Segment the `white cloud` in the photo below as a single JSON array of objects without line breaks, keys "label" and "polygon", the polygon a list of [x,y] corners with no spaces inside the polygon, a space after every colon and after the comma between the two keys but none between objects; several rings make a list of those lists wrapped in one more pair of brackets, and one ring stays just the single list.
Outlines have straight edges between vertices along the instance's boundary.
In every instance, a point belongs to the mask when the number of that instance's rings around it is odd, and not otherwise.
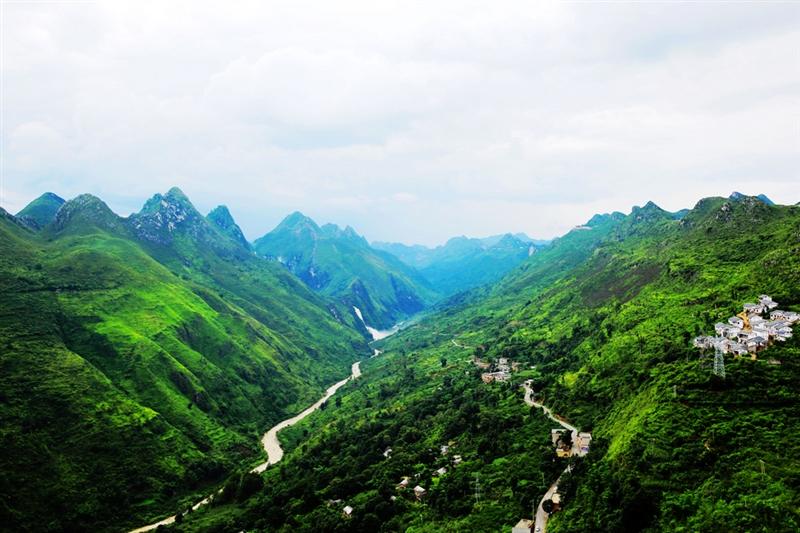
[{"label": "white cloud", "polygon": [[419,199],[419,197],[415,195],[408,193],[398,193],[393,195],[394,199],[401,202],[413,202]]},{"label": "white cloud", "polygon": [[734,186],[787,203],[798,202],[799,76],[797,4],[723,3],[482,3],[478,4],[412,3],[113,3],[20,3],[4,5],[3,186],[18,198],[35,198],[47,187],[66,197],[88,191],[109,200],[112,207],[128,214],[154,193],[178,184],[204,210],[226,202],[248,236],[261,236],[287,214],[298,209],[318,219],[370,230],[370,238],[435,244],[455,235],[524,230],[534,237],[552,237],[602,211],[624,210],[652,199],[670,210],[692,205],[704,194],[729,194]]}]

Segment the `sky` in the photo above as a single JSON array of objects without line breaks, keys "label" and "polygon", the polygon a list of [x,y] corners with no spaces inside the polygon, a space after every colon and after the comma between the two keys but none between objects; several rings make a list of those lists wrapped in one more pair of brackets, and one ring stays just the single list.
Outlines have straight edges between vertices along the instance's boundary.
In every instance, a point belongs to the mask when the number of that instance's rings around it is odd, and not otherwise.
[{"label": "sky", "polygon": [[623,211],[651,200],[669,212],[691,207],[702,197],[762,193],[782,205],[800,202],[800,2],[618,2],[500,3],[191,2],[5,3],[0,18],[2,55],[1,206],[14,214],[46,190],[68,199],[83,193],[95,194],[123,217],[140,210],[147,198],[179,186],[202,213],[226,204],[250,241],[266,234],[291,212],[300,211],[321,223],[349,225],[370,240],[438,245],[455,236],[481,237],[510,232],[548,240],[602,212]]}]

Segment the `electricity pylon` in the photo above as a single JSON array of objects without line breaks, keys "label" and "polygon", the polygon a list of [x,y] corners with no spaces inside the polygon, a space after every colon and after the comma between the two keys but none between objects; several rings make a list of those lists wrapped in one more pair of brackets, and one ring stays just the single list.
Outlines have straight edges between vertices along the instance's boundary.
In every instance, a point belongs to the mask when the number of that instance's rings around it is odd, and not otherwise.
[{"label": "electricity pylon", "polygon": [[721,348],[718,344],[715,348],[714,364],[713,369],[713,373],[723,379],[726,377],[725,370],[723,353]]}]

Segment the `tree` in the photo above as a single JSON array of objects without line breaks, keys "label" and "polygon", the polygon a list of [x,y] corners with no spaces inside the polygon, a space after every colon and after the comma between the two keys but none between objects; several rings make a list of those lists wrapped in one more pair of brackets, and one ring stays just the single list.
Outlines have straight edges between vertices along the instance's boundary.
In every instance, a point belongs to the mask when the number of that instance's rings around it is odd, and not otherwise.
[{"label": "tree", "polygon": [[554,508],[554,504],[551,499],[547,499],[542,502],[542,510],[548,514],[552,513]]}]

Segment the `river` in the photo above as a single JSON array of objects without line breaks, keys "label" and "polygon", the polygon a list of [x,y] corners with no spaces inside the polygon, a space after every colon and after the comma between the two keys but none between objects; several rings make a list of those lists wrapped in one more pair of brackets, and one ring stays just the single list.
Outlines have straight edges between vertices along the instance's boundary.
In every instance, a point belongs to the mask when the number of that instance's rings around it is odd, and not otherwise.
[{"label": "river", "polygon": [[403,321],[397,324],[388,330],[378,330],[367,325],[363,317],[361,310],[357,307],[353,306],[355,312],[373,338],[373,340],[380,340],[390,336],[399,331],[400,327],[403,325]]},{"label": "river", "polygon": [[[317,409],[351,379],[355,379],[361,375],[360,362],[352,364],[352,372],[351,376],[329,387],[323,397],[314,404],[299,414],[278,424],[270,429],[262,438],[262,444],[268,456],[268,460],[254,468],[252,472],[261,473],[270,465],[279,462],[284,455],[277,436],[278,432],[298,422],[309,415]],[[166,525],[174,523],[176,517],[172,516],[157,522],[131,531],[128,533],[142,533],[156,529],[159,525]],[[195,510],[210,501],[212,494],[191,507]]]}]

